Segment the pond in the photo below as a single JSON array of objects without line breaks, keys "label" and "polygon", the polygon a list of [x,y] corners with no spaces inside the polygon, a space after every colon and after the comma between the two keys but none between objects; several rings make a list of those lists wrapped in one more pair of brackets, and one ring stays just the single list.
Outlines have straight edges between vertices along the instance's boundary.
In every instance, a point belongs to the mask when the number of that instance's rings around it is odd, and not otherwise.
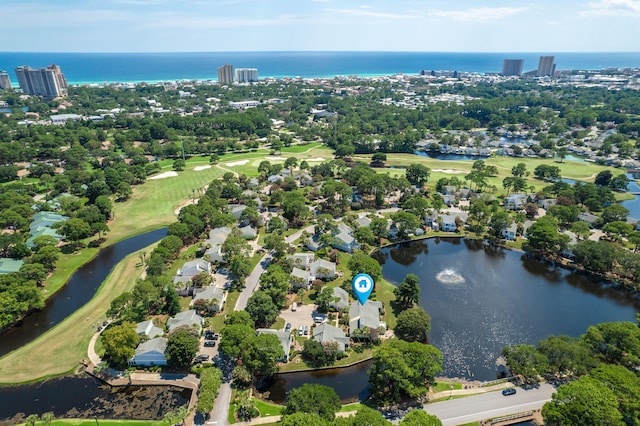
[{"label": "pond", "polygon": [[432,317],[432,328],[429,341],[444,353],[444,376],[493,381],[503,369],[499,359],[503,346],[521,343],[533,344],[552,335],[581,336],[590,325],[611,321],[635,321],[635,314],[640,308],[640,303],[628,294],[618,290],[612,285],[595,281],[585,276],[533,260],[516,251],[506,250],[487,245],[479,240],[455,238],[436,238],[391,246],[382,249],[374,256],[382,264],[384,278],[394,284],[400,283],[407,274],[413,273],[420,278],[421,304]]},{"label": "pond", "polygon": [[31,414],[42,414],[51,410],[57,418],[81,418],[151,420],[161,419],[166,413],[179,407],[188,404],[191,394],[190,390],[169,386],[142,386],[110,387],[96,379],[84,376],[74,376],[47,380],[39,383],[8,387],[0,387],[0,424],[16,424]]},{"label": "pond", "polygon": [[305,372],[283,373],[276,375],[274,379],[262,386],[259,390],[264,393],[267,398],[272,401],[279,404],[284,404],[289,391],[306,383],[320,384],[333,387],[343,403],[348,403],[368,399],[368,389],[369,389],[367,372],[372,365],[372,361],[366,361],[350,367],[342,368],[332,368]]},{"label": "pond", "polygon": [[4,333],[0,335],[0,357],[30,342],[59,323],[90,300],[116,264],[129,254],[148,246],[166,236],[167,232],[166,227],[132,237],[100,250],[95,258],[78,269],[72,276],[66,285],[57,293],[47,300],[45,308],[28,316],[17,326],[10,328]]}]

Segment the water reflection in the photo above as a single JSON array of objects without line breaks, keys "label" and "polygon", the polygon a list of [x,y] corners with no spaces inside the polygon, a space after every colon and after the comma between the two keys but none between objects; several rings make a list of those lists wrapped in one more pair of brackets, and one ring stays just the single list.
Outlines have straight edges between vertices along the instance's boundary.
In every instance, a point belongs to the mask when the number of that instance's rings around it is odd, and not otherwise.
[{"label": "water reflection", "polygon": [[[534,343],[551,335],[565,334],[579,337],[591,325],[608,321],[633,321],[640,304],[627,293],[616,292],[612,287],[602,287],[586,277],[525,257],[522,253],[501,249],[478,240],[441,238],[438,243],[424,240],[381,249],[382,255],[389,253],[389,257],[383,267],[383,275],[389,282],[400,282],[410,272],[420,277],[421,293],[421,304],[432,317],[432,330],[429,337],[431,342],[444,353],[444,372],[447,376],[486,380],[494,380],[499,369],[497,362],[503,346],[520,343]],[[465,280],[454,286],[441,278],[461,276]],[[409,250],[409,255],[402,254],[402,250]],[[413,263],[407,263],[407,259],[414,259]],[[448,269],[448,274],[438,275]]]},{"label": "water reflection", "polygon": [[99,418],[145,420],[159,420],[168,412],[188,403],[192,391],[170,386],[133,386],[112,388],[95,379],[82,376],[73,376],[48,380],[33,384],[0,388],[0,424],[3,420],[13,424],[18,423],[30,414],[42,414],[51,410],[57,418]]}]

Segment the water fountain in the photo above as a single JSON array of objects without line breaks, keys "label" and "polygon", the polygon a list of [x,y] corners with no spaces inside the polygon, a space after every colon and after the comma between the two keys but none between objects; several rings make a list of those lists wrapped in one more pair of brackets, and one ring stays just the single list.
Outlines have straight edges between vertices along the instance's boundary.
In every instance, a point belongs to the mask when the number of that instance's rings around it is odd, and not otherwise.
[{"label": "water fountain", "polygon": [[445,284],[460,284],[465,282],[465,278],[459,274],[459,273],[452,269],[447,268],[436,274],[436,279],[441,282]]}]

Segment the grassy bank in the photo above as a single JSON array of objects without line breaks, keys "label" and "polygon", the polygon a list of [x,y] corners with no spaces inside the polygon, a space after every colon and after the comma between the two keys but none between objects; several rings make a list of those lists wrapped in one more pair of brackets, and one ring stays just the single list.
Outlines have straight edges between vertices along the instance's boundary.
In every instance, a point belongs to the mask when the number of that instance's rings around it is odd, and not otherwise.
[{"label": "grassy bank", "polygon": [[80,361],[87,358],[87,350],[88,344],[97,327],[106,317],[106,312],[112,300],[123,292],[131,290],[142,272],[136,252],[128,256],[116,266],[98,290],[95,296],[85,305],[79,309],[58,325],[28,344],[0,358],[0,384],[8,384],[28,382],[63,374],[74,370]]}]

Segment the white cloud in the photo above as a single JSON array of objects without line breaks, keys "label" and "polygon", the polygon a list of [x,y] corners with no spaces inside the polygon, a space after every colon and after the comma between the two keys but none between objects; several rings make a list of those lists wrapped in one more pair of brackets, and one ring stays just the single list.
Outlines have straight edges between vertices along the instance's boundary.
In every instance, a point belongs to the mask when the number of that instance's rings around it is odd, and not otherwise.
[{"label": "white cloud", "polygon": [[588,9],[584,10],[579,13],[579,16],[636,16],[640,15],[640,0],[601,0],[597,2],[591,2],[587,4]]},{"label": "white cloud", "polygon": [[359,9],[328,9],[330,12],[335,13],[346,15],[365,17],[381,18],[390,19],[413,19],[417,17],[413,15],[407,15],[388,13],[371,11],[366,7],[363,6]]},{"label": "white cloud", "polygon": [[499,20],[507,17],[521,13],[529,9],[525,7],[496,7],[494,8],[486,7],[461,10],[441,10],[429,11],[428,14],[430,16],[450,18],[457,21],[476,22],[483,22]]}]

